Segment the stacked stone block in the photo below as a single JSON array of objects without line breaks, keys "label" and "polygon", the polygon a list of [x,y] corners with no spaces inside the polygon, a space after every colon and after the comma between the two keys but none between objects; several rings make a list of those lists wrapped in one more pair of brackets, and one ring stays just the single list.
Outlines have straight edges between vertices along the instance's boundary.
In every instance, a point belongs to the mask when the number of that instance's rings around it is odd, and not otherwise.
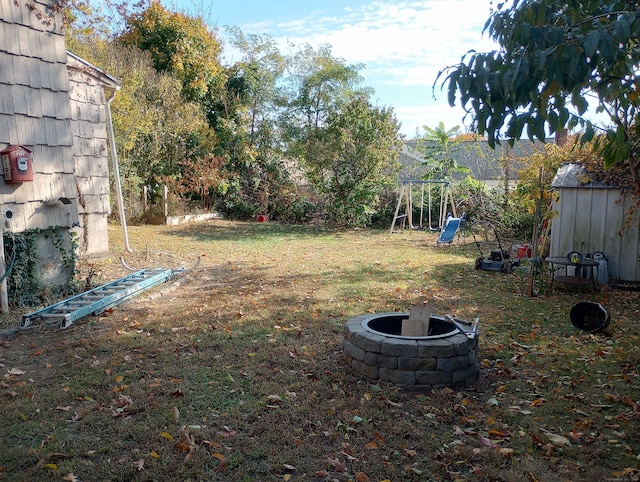
[{"label": "stacked stone block", "polygon": [[386,314],[357,316],[348,320],[344,328],[343,351],[344,360],[353,371],[370,379],[390,382],[398,385],[429,389],[448,388],[462,388],[472,386],[478,380],[478,335],[470,337],[460,331],[444,338],[386,336],[366,328],[368,322],[379,316],[399,316],[408,318],[409,313],[384,313]]}]

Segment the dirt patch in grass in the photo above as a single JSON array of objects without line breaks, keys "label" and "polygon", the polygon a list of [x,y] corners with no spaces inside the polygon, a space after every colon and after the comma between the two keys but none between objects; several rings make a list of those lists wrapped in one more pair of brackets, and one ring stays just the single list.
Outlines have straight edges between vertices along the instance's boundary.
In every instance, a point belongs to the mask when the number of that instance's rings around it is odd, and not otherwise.
[{"label": "dirt patch in grass", "polygon": [[[394,235],[368,231],[330,232],[274,223],[209,222],[179,226],[134,226],[129,234],[134,253],[126,253],[125,262],[133,268],[191,266],[201,256],[199,267],[98,317],[86,318],[64,331],[40,325],[1,344],[0,480],[248,480],[372,480],[484,480],[489,481],[638,480],[640,450],[639,293],[604,289],[580,294],[562,287],[547,294],[548,280],[536,281],[540,296],[528,297],[528,273],[516,270],[511,276],[472,269],[477,252],[473,245],[436,246],[434,234],[420,233]],[[348,371],[342,359],[343,324],[352,316],[370,312],[401,311],[428,302],[435,312],[470,319],[480,317],[480,382],[470,390],[421,392],[367,380]],[[611,313],[611,324],[605,333],[586,334],[575,329],[568,318],[571,306],[585,299],[601,302]],[[84,262],[84,275],[95,285],[127,275],[118,258],[124,254],[118,226],[110,228],[111,252],[107,258]]]}]

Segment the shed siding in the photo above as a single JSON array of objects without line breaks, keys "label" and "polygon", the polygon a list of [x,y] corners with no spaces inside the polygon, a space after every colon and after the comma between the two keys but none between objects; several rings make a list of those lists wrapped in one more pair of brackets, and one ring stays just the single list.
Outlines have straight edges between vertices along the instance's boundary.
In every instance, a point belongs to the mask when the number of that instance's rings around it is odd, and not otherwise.
[{"label": "shed siding", "polygon": [[613,278],[625,282],[640,283],[640,213],[636,212],[630,223],[625,226],[624,214],[630,206],[630,200],[620,198],[620,190],[604,188],[585,188],[566,187],[558,189],[559,198],[554,204],[555,217],[552,222],[550,256],[565,256],[572,251],[586,253],[603,252],[608,260],[609,275]]},{"label": "shed siding", "polygon": [[69,95],[74,149],[73,156],[81,222],[79,233],[80,242],[87,254],[96,254],[108,251],[107,218],[110,213],[108,151],[107,144],[105,83],[100,78],[100,72],[70,55],[68,62],[70,85]]}]

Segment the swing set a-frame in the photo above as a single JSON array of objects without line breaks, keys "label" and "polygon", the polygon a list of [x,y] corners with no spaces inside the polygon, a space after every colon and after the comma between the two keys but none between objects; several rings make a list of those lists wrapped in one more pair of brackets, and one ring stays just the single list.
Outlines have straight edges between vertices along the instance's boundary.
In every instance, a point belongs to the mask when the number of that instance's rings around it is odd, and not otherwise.
[{"label": "swing set a-frame", "polygon": [[[390,234],[399,227],[402,231],[408,223],[409,230],[427,229],[431,231],[441,231],[445,224],[447,215],[447,203],[450,203],[451,210],[450,214],[454,217],[457,217],[455,205],[450,184],[448,181],[440,180],[406,180],[402,182],[402,186],[392,223],[390,229]],[[414,192],[416,187],[419,187],[420,209],[418,223],[414,225]],[[432,218],[432,203],[438,202],[438,224],[434,226]],[[426,225],[424,224],[425,220],[425,201],[426,201],[427,214]],[[425,200],[425,191],[427,195]],[[431,194],[434,189],[435,193]],[[404,213],[402,210],[404,205]]]}]

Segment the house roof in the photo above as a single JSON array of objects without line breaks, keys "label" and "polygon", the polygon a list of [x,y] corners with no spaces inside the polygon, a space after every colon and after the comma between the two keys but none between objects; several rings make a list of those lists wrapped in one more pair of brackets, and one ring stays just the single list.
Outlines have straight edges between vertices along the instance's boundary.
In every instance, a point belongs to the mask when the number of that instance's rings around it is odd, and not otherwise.
[{"label": "house roof", "polygon": [[[459,165],[468,168],[472,176],[479,180],[488,181],[494,181],[504,177],[504,170],[499,161],[509,159],[513,161],[509,173],[509,180],[518,180],[518,172],[523,167],[519,159],[531,155],[535,150],[544,144],[539,141],[533,141],[526,140],[516,141],[512,147],[507,143],[496,145],[494,149],[490,148],[486,140],[464,140],[456,146],[451,155]],[[416,148],[417,141],[413,139],[405,142],[399,160],[402,165],[400,180],[420,179],[425,172],[423,164],[426,160]],[[454,173],[453,179],[463,179],[467,175],[463,173]]]},{"label": "house roof", "polygon": [[69,51],[67,51],[68,61],[67,63],[69,67],[77,69],[89,74],[96,78],[104,87],[115,90],[119,90],[121,86],[121,82],[94,65]]}]

